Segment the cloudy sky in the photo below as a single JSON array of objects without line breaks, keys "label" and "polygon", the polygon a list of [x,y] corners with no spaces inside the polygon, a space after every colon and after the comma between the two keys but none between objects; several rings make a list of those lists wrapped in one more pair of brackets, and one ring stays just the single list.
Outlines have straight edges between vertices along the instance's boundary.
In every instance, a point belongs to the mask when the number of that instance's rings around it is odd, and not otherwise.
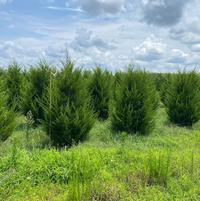
[{"label": "cloudy sky", "polygon": [[130,63],[147,69],[153,71],[174,71],[181,67],[193,68],[198,66],[200,62],[200,0],[0,0],[0,66],[7,66],[11,61],[15,60],[21,64],[32,64],[36,62],[40,59],[46,59],[52,64],[57,64],[66,56],[66,49],[77,65],[89,68],[95,65],[100,65],[113,71],[121,69],[122,70]]}]

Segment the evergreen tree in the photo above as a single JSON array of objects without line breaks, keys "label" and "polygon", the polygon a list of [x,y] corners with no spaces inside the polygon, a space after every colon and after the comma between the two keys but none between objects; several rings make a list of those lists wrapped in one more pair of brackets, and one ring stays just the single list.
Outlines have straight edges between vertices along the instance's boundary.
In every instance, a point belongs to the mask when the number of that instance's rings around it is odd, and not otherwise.
[{"label": "evergreen tree", "polygon": [[93,108],[93,110],[97,115],[98,119],[104,120],[108,118],[109,110],[109,103],[111,95],[111,81],[112,83],[111,77],[107,71],[103,71],[101,68],[97,67],[92,75],[90,80],[88,90],[89,88],[89,94],[91,98],[91,104]]},{"label": "evergreen tree", "polygon": [[58,146],[70,146],[86,139],[87,135],[91,128],[94,122],[92,113],[88,104],[89,102],[88,96],[86,92],[86,88],[83,83],[85,83],[80,70],[78,69],[74,69],[74,66],[72,62],[68,61],[69,62],[63,63],[63,69],[58,73],[57,78],[52,78],[52,86],[49,91],[46,99],[45,110],[45,119],[43,123],[44,127],[46,130],[52,141],[53,145]]},{"label": "evergreen tree", "polygon": [[176,124],[183,126],[190,126],[199,120],[200,120],[200,78],[198,74],[194,71],[190,72],[183,71],[185,72],[180,72],[176,75],[174,75],[166,91],[166,103],[168,114],[170,121]]},{"label": "evergreen tree", "polygon": [[170,86],[169,86],[171,81],[173,78],[174,74],[169,73],[165,73],[163,74],[159,74],[157,78],[156,87],[159,93],[161,101],[165,106],[166,104],[166,95],[167,91]]},{"label": "evergreen tree", "polygon": [[9,65],[6,75],[6,88],[8,97],[7,99],[7,103],[9,107],[9,108],[13,108],[17,111],[21,110],[20,109],[21,103],[21,94],[22,90],[21,90],[23,83],[23,74],[22,74],[20,66],[16,63],[14,62],[13,64]]},{"label": "evergreen tree", "polygon": [[23,112],[25,115],[30,111],[32,112],[35,122],[36,126],[43,118],[44,120],[44,113],[42,105],[44,101],[45,94],[49,85],[50,72],[50,68],[48,64],[44,61],[39,63],[36,67],[31,67],[29,71],[26,74],[26,80],[22,89],[22,96],[23,94],[22,100],[22,104]]},{"label": "evergreen tree", "polygon": [[7,108],[7,96],[6,96],[4,83],[3,83],[1,79],[0,84],[0,139],[1,141],[5,141],[12,133],[16,126],[15,115],[15,113],[11,110]]},{"label": "evergreen tree", "polygon": [[6,75],[6,73],[5,68],[4,70],[1,66],[0,68],[0,78],[7,76]]},{"label": "evergreen tree", "polygon": [[135,70],[129,69],[127,74],[122,73],[117,85],[116,90],[114,102],[114,108],[112,114],[112,125],[115,130],[120,131],[125,131],[131,133],[149,134],[153,128],[154,124],[154,116],[156,109],[158,105],[158,98],[156,90],[154,85],[148,73],[139,70]]}]

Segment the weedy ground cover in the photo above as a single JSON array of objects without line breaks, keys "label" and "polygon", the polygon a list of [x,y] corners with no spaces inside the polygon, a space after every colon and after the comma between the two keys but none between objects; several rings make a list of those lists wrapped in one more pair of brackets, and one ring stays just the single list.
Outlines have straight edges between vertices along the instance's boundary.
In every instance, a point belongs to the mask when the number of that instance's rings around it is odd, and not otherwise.
[{"label": "weedy ground cover", "polygon": [[151,135],[147,136],[141,136],[129,135],[125,132],[119,133],[112,132],[110,121],[100,122],[97,121],[89,134],[88,140],[81,144],[68,149],[64,147],[60,150],[53,148],[48,145],[49,139],[41,128],[34,128],[29,131],[29,144],[31,141],[31,149],[27,148],[27,144],[26,135],[27,130],[26,125],[27,123],[24,117],[18,118],[18,127],[12,136],[6,141],[0,145],[0,200],[8,201],[23,200],[52,200],[88,201],[92,200],[99,201],[109,200],[112,201],[120,200],[124,201],[141,200],[178,200],[182,201],[191,200],[198,201],[200,198],[200,140],[199,123],[195,124],[192,129],[182,128],[172,125],[168,122],[166,112],[164,108],[159,108],[156,118],[156,122],[155,129]]}]

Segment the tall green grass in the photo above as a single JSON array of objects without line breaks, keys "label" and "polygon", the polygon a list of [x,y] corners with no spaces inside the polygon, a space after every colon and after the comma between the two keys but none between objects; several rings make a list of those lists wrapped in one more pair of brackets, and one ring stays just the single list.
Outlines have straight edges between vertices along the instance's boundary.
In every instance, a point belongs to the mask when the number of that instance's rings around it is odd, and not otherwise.
[{"label": "tall green grass", "polygon": [[169,177],[170,165],[170,157],[169,153],[165,154],[161,154],[151,153],[148,159],[146,168],[148,177],[147,181],[149,185],[157,184],[164,185],[166,186],[168,182]]}]

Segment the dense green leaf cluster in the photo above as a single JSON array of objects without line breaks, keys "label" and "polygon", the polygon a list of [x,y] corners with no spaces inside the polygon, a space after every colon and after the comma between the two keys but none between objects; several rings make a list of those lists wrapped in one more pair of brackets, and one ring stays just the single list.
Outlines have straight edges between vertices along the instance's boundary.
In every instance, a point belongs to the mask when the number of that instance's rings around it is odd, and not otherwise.
[{"label": "dense green leaf cluster", "polygon": [[70,146],[86,139],[88,133],[92,127],[94,122],[92,113],[88,103],[89,103],[88,95],[86,89],[84,85],[84,80],[80,70],[78,69],[74,69],[73,63],[69,62],[63,64],[63,69],[58,74],[55,79],[52,78],[51,88],[48,93],[48,97],[46,97],[45,113],[45,117],[44,126],[52,141],[55,146]]},{"label": "dense green leaf cluster", "polygon": [[167,91],[165,99],[169,118],[171,122],[175,123],[182,126],[190,126],[192,125],[199,120],[200,120],[200,78],[198,74],[194,71],[190,72],[187,72],[183,71],[185,72],[180,72],[174,76],[169,85]]},{"label": "dense green leaf cluster", "polygon": [[168,73],[158,73],[156,74],[152,74],[152,78],[155,84],[156,88],[159,93],[161,101],[165,106],[166,103],[166,97],[167,91],[171,82],[171,81],[176,74]]},{"label": "dense green leaf cluster", "polygon": [[8,70],[7,70],[5,83],[7,92],[8,99],[7,97],[7,103],[9,107],[9,108],[13,108],[17,111],[18,111],[22,108],[20,108],[21,104],[22,84],[23,86],[23,74],[20,67],[17,63],[14,62],[14,63],[8,66]]},{"label": "dense green leaf cluster", "polygon": [[46,131],[49,135],[54,145],[59,146],[70,146],[84,140],[92,127],[94,122],[94,115],[99,120],[111,120],[111,124],[114,130],[119,131],[124,131],[130,133],[137,133],[145,135],[150,133],[154,127],[154,115],[160,103],[167,109],[169,120],[173,123],[183,126],[191,126],[195,123],[200,120],[200,76],[196,71],[188,72],[185,71],[177,73],[150,73],[140,70],[135,70],[131,68],[126,72],[116,72],[114,75],[98,67],[92,71],[88,70],[84,72],[78,68],[74,68],[74,64],[69,60],[63,63],[62,67],[57,71],[44,61],[38,63],[38,65],[23,71],[17,63],[12,63],[7,70],[0,68],[0,81],[2,86],[0,92],[0,129],[1,139],[5,140],[12,132],[15,126],[13,109],[16,112],[21,112],[25,115],[29,114],[33,115],[33,121],[36,126],[42,123]]},{"label": "dense green leaf cluster", "polygon": [[3,90],[5,84],[4,84],[1,79],[0,84],[0,141],[5,141],[12,133],[16,126],[15,117],[16,115],[12,110],[8,109],[7,104],[7,97],[5,91],[6,90]]},{"label": "dense green leaf cluster", "polygon": [[49,85],[50,69],[49,65],[45,62],[40,62],[37,66],[33,68],[33,67],[28,71],[26,75],[26,79],[22,89],[22,107],[23,113],[26,115],[30,110],[33,115],[36,124],[38,124],[43,118],[44,120],[44,113],[43,109],[42,104],[44,101],[45,94]]},{"label": "dense green leaf cluster", "polygon": [[109,115],[109,104],[111,96],[111,90],[112,78],[108,71],[103,71],[101,68],[97,67],[94,71],[92,75],[90,80],[88,89],[90,97],[91,97],[91,104],[93,108],[93,110],[96,114],[98,118],[98,119],[103,120],[107,119]]},{"label": "dense green leaf cluster", "polygon": [[131,133],[135,133],[148,134],[152,130],[154,122],[154,117],[155,111],[157,107],[158,101],[158,97],[153,83],[150,78],[149,74],[143,71],[129,69],[127,73],[122,75],[121,79],[118,79],[118,85],[116,88],[115,96],[114,107],[112,115],[112,125],[115,130],[121,131],[125,131]]}]

